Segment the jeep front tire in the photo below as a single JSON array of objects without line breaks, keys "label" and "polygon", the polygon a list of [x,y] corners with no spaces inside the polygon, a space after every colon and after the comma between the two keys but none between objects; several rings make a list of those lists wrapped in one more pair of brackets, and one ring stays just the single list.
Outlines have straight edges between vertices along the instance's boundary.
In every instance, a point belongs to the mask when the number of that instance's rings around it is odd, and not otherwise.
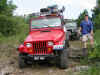
[{"label": "jeep front tire", "polygon": [[25,61],[22,57],[22,54],[19,54],[18,62],[19,66],[20,69],[21,67],[21,69],[26,67],[26,65]]},{"label": "jeep front tire", "polygon": [[59,61],[60,59],[59,63],[59,67],[62,69],[67,69],[68,67],[68,60],[67,49],[65,49],[61,51],[59,55]]}]

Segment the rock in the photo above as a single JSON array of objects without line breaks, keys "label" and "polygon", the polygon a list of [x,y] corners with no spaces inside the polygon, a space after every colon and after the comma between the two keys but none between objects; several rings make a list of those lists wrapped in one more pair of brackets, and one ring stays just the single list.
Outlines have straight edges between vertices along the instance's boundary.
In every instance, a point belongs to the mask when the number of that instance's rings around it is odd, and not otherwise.
[{"label": "rock", "polygon": [[14,64],[15,62],[14,61],[10,61],[9,64]]},{"label": "rock", "polygon": [[74,67],[73,70],[75,72],[85,71],[89,69],[89,66],[76,66],[78,67]]},{"label": "rock", "polygon": [[4,73],[4,75],[10,75],[9,71],[8,73]]},{"label": "rock", "polygon": [[50,73],[52,73],[54,71],[50,69],[49,72]]},{"label": "rock", "polygon": [[19,70],[19,73],[24,73],[24,71],[23,70]]}]

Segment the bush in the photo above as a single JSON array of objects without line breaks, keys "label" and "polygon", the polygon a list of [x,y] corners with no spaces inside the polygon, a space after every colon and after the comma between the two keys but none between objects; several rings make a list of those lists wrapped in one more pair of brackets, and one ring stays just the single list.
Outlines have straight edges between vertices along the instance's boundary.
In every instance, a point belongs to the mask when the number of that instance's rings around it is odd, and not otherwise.
[{"label": "bush", "polygon": [[18,34],[23,31],[26,32],[28,32],[28,29],[23,30],[25,29],[23,28],[28,28],[28,27],[25,22],[23,17],[18,16],[10,17],[4,15],[0,15],[0,33],[5,36],[17,35],[15,34],[19,33]]},{"label": "bush", "polygon": [[4,15],[0,15],[0,33],[4,35],[5,36],[12,35],[16,33],[16,28],[17,28],[16,24],[17,24],[13,17],[8,17]]},{"label": "bush", "polygon": [[95,17],[97,18],[94,18],[95,28],[96,29],[100,29],[100,14]]},{"label": "bush", "polygon": [[[94,43],[95,47],[94,52],[90,52],[89,57],[90,58],[100,58],[100,39],[99,41],[100,37],[99,39],[100,35],[100,30],[96,30],[94,37],[95,39],[94,40],[95,42]],[[89,51],[91,51],[90,49]]]}]

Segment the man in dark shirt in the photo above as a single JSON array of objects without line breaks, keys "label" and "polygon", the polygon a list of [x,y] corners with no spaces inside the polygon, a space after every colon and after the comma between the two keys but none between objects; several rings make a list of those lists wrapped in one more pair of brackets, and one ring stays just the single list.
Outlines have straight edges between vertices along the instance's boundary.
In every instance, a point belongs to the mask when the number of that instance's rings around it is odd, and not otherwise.
[{"label": "man in dark shirt", "polygon": [[93,24],[91,20],[89,20],[88,15],[87,13],[85,16],[85,20],[82,21],[80,25],[79,33],[83,34],[82,35],[82,42],[83,50],[82,48],[83,52],[83,56],[87,56],[87,51],[88,53],[87,48],[87,42],[89,38],[90,42],[92,48],[92,50],[94,45],[93,34]]}]

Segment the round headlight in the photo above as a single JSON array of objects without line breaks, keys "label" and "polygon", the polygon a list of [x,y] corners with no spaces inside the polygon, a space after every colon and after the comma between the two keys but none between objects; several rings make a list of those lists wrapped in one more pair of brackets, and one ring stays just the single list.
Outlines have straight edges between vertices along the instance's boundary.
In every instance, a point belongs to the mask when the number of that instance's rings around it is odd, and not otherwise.
[{"label": "round headlight", "polygon": [[32,44],[30,43],[26,43],[26,47],[32,47]]},{"label": "round headlight", "polygon": [[50,46],[53,46],[53,42],[48,42],[49,47]]}]

